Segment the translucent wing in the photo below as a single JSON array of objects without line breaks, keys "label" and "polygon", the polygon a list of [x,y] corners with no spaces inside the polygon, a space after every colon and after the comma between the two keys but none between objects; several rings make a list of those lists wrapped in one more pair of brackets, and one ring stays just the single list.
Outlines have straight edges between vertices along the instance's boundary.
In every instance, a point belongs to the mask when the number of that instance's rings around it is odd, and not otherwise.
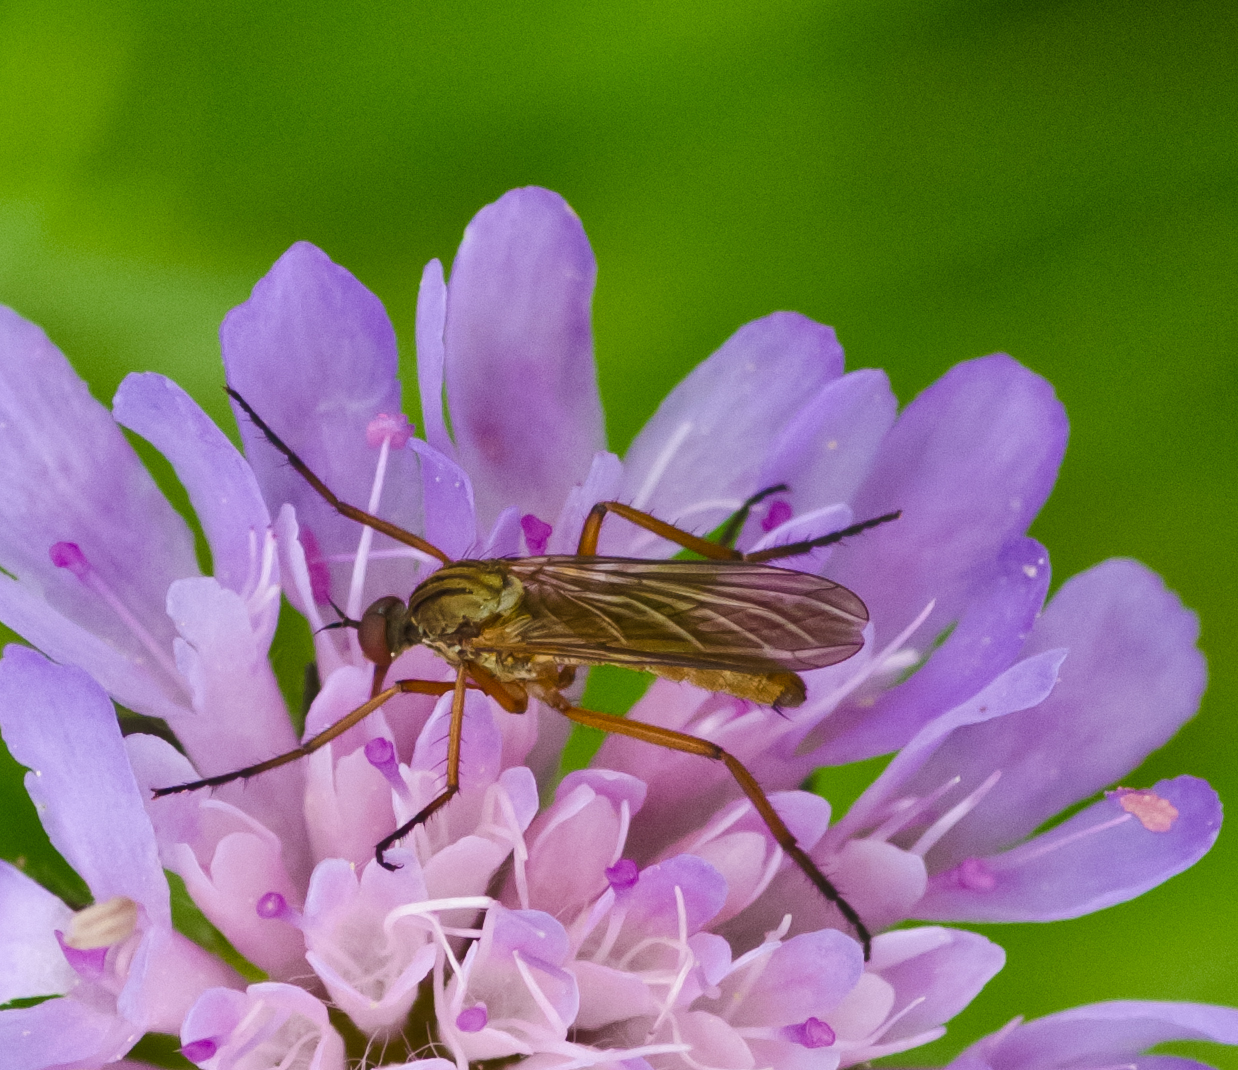
[{"label": "translucent wing", "polygon": [[625,558],[554,556],[514,560],[507,565],[525,587],[523,610],[513,621],[487,630],[475,646],[495,651],[539,654],[585,664],[663,665],[753,673],[817,668],[845,660],[860,649],[868,613],[862,601],[849,590],[821,577],[761,564],[721,561],[655,561]]}]

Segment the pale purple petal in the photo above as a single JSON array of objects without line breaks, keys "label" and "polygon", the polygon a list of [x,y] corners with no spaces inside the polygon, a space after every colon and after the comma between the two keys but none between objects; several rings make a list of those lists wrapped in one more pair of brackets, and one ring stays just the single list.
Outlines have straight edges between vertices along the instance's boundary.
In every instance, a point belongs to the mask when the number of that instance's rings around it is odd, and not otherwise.
[{"label": "pale purple petal", "polygon": [[874,939],[872,959],[868,967],[894,987],[896,995],[895,1012],[920,999],[881,1039],[884,1044],[901,1037],[910,1037],[948,1021],[960,1012],[1005,964],[1005,953],[1000,947],[978,934],[952,929],[925,927],[882,934]]},{"label": "pale purple petal", "polygon": [[[168,612],[180,634],[174,645],[177,664],[192,693],[195,715],[176,719],[173,725],[200,775],[207,776],[230,771],[292,749],[297,742],[266,653],[264,638],[254,632],[246,606],[236,593],[222,587],[211,577],[174,582],[168,592]],[[284,840],[287,861],[294,872],[309,873],[305,833],[301,816],[287,805],[287,799],[299,797],[304,785],[304,770],[295,762],[247,783],[234,785],[219,797],[234,799]]]},{"label": "pale purple petal", "polygon": [[241,987],[243,979],[218,958],[177,932],[164,928],[156,928],[147,932],[131,962],[125,986],[117,1000],[117,1014],[123,1019],[141,1026],[147,1031],[175,1034],[189,1009],[205,990],[217,986]]},{"label": "pale purple petal", "polygon": [[27,767],[26,786],[54,846],[83,878],[97,901],[123,895],[142,905],[153,923],[170,925],[169,893],[155,846],[154,833],[126,755],[112,704],[100,688],[81,669],[54,665],[28,648],[10,645],[0,662],[0,722],[5,740],[15,760]]},{"label": "pale purple petal", "polygon": [[[1060,825],[1003,854],[965,859],[951,870],[934,875],[924,899],[914,907],[913,916],[928,920],[982,922],[1046,921],[1077,917],[1131,899],[1191,866],[1212,847],[1221,826],[1221,806],[1215,792],[1201,779],[1184,776],[1159,782],[1149,790],[1157,807],[1141,822],[1137,805],[1124,809],[1122,793],[1114,793],[1077,814]],[[1163,802],[1173,807],[1165,817]],[[1146,798],[1148,792],[1131,793]]]},{"label": "pale purple petal", "polygon": [[[113,418],[151,443],[172,465],[187,492],[210,546],[214,576],[222,585],[248,597],[259,579],[264,541],[272,520],[252,471],[228,439],[193,400],[174,382],[153,372],[126,376],[113,401]],[[278,585],[278,571],[265,582]]]},{"label": "pale purple petal", "polygon": [[830,575],[865,599],[877,628],[877,643],[889,640],[935,598],[936,608],[920,633],[931,639],[960,617],[976,584],[991,578],[983,571],[1011,537],[1024,533],[1052,487],[1065,446],[1067,427],[1064,413],[1049,384],[1008,357],[994,356],[958,365],[911,403],[886,437],[872,471],[852,503],[857,518],[872,517],[901,508],[902,519],[868,532],[839,549],[831,561]]},{"label": "pale purple petal", "polygon": [[477,536],[473,487],[466,472],[449,457],[428,444],[411,438],[406,447],[419,457],[425,510],[425,538],[454,559],[462,558],[475,543]]},{"label": "pale purple petal", "polygon": [[14,999],[65,993],[77,980],[53,934],[55,930],[67,931],[72,912],[61,900],[9,863],[0,861],[0,1005]]},{"label": "pale purple petal", "polygon": [[[797,412],[819,389],[842,373],[843,355],[833,330],[792,312],[775,313],[741,327],[721,348],[689,374],[663,402],[627,452],[621,498],[667,521],[683,523],[694,531],[708,531],[736,508],[745,497],[757,490],[763,462]],[[692,511],[693,503],[712,503],[698,512]]]},{"label": "pale purple petal", "polygon": [[281,1066],[295,1054],[297,1065],[304,1065],[309,1070],[343,1070],[345,1063],[344,1043],[330,1023],[326,1005],[302,989],[289,984],[266,982],[252,985],[242,994],[222,988],[206,992],[186,1017],[181,1033],[183,1049],[194,1044],[210,1043],[209,1055],[197,1061],[201,1063],[217,1056],[221,1066]]},{"label": "pale purple petal", "polygon": [[987,1067],[996,1070],[1056,1070],[1070,1066],[1131,1064],[1147,1070],[1156,1064],[1156,1058],[1138,1057],[1155,1045],[1186,1040],[1238,1045],[1238,1009],[1201,1004],[1146,1001],[1112,1001],[1083,1006],[1007,1028],[972,1045],[949,1065]]},{"label": "pale purple petal", "polygon": [[[958,735],[978,725],[1004,721],[1019,712],[1039,707],[1054,690],[1067,652],[1057,648],[1022,660],[992,681],[980,692],[923,728],[892,760],[826,837],[831,845],[840,844],[844,838],[881,818],[883,805],[898,795],[916,794],[909,785],[924,785],[924,795],[951,779],[938,761],[938,756],[951,745]],[[990,768],[983,776],[964,780],[956,794],[961,795],[976,787],[992,772]]]},{"label": "pale purple petal", "polygon": [[[553,521],[553,529],[545,551],[552,554],[575,554],[578,548],[581,532],[588,513],[596,503],[614,499],[619,495],[623,473],[623,464],[616,455],[603,451],[594,454],[588,474],[582,483],[571,490],[556,520],[549,517],[543,519]],[[622,531],[623,522],[612,519],[602,527],[601,553],[619,553],[632,533]]]},{"label": "pale purple petal", "polygon": [[[395,335],[380,301],[345,270],[312,245],[302,242],[293,245],[257,284],[250,299],[227,314],[220,332],[228,382],[342,500],[367,508],[380,450],[367,441],[368,424],[381,414],[392,416],[401,412]],[[255,426],[234,406],[247,456],[273,516],[285,502],[294,504],[301,529],[311,531],[325,560],[355,553],[360,535],[358,524],[337,515],[263,438]],[[420,493],[416,462],[410,450],[391,449],[379,514],[414,532],[421,529]],[[406,560],[371,560],[367,590],[373,597],[412,587],[412,568]],[[352,561],[329,560],[337,604],[344,604]],[[397,546],[385,536],[375,535],[376,549]]]},{"label": "pale purple petal", "polygon": [[789,486],[788,498],[794,505],[796,513],[851,500],[869,472],[883,440],[895,420],[897,405],[884,372],[867,369],[853,372],[825,385],[790,421],[765,460],[757,483],[758,490],[784,482]]},{"label": "pale purple petal", "polygon": [[792,937],[774,950],[755,982],[747,986],[741,973],[737,984],[724,984],[721,998],[725,1002],[737,986],[742,992],[742,1002],[729,1018],[736,1026],[787,1025],[802,1021],[811,1016],[823,1016],[837,1005],[858,983],[864,970],[863,952],[857,942],[837,930],[827,929]]},{"label": "pale purple petal", "polygon": [[1045,702],[1021,714],[961,730],[946,741],[920,774],[922,784],[935,783],[959,774],[965,791],[1000,769],[1001,779],[979,807],[957,824],[934,851],[935,869],[953,865],[965,857],[987,855],[1018,841],[1068,806],[1112,784],[1170,738],[1197,709],[1205,678],[1204,660],[1195,646],[1199,622],[1153,572],[1129,560],[1112,560],[1067,581],[1038,620],[1027,645],[1028,654],[1063,646],[1071,651],[1061,667],[1058,684]]},{"label": "pale purple petal", "polygon": [[[1043,603],[1050,575],[1047,553],[1037,541],[1019,536],[1003,549],[990,566],[978,568],[977,584],[950,636],[908,680],[869,703],[851,703],[833,713],[825,727],[828,742],[813,755],[819,764],[838,765],[893,751],[907,742],[924,724],[970,697],[998,674],[1004,671],[1020,653]],[[988,580],[979,577],[987,570],[992,574]]]},{"label": "pale purple petal", "polygon": [[419,287],[415,326],[418,384],[421,402],[425,439],[441,453],[450,456],[455,452],[447,431],[444,414],[444,373],[445,359],[444,340],[447,292],[442,265],[438,259],[432,259],[425,265]]},{"label": "pale purple petal", "polygon": [[714,867],[691,855],[679,855],[640,871],[638,883],[625,895],[621,905],[624,912],[624,934],[616,945],[617,949],[654,935],[675,937],[679,930],[676,888],[682,893],[687,934],[696,933],[718,914],[726,900],[726,882]]},{"label": "pale purple petal", "polygon": [[4,1053],[4,1070],[38,1070],[86,1064],[99,1065],[117,1059],[131,1048],[142,1035],[142,1030],[110,1013],[94,1009],[79,1000],[62,998],[50,1000],[32,1007],[0,1011],[0,1052]]},{"label": "pale purple petal", "polygon": [[579,219],[558,195],[536,187],[513,190],[479,212],[466,229],[449,279],[445,339],[448,401],[459,459],[474,481],[480,522],[486,527],[509,504],[544,517],[556,514],[570,487],[585,477],[593,453],[604,446],[604,427],[594,368],[589,312],[597,266]]},{"label": "pale purple petal", "polygon": [[[199,573],[191,533],[182,518],[168,505],[119,429],[41,330],[0,306],[0,462],[6,477],[0,484],[0,566],[69,621],[106,641],[142,671],[151,655],[116,608],[117,604],[148,628],[160,648],[171,642],[171,629],[163,613],[164,592],[174,579]],[[63,651],[52,618],[24,621],[5,613],[6,624],[41,623],[40,647],[66,661],[81,646],[68,635]],[[48,554],[54,543],[75,543],[89,565],[89,585],[71,569],[58,567]],[[99,588],[108,589],[116,604],[109,605]],[[164,687],[172,683],[155,669]]]},{"label": "pale purple petal", "polygon": [[[172,674],[152,659],[132,635],[122,642],[122,637],[97,633],[65,616],[45,599],[41,592],[0,574],[0,620],[37,648],[55,656],[59,662],[80,665],[121,704],[140,713],[170,720],[188,712],[188,698],[179,682],[174,682]],[[161,619],[167,630],[169,665],[172,629],[165,616]]]}]

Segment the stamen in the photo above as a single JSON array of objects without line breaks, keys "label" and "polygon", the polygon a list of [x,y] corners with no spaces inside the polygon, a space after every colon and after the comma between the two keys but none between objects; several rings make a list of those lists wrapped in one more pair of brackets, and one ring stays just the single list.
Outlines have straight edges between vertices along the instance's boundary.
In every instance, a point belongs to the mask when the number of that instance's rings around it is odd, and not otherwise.
[{"label": "stamen", "polygon": [[957,774],[926,796],[918,799],[912,798],[903,798],[892,803],[893,814],[866,838],[878,841],[885,841],[903,829],[948,791],[962,782]]},{"label": "stamen", "polygon": [[617,894],[627,891],[636,885],[639,879],[639,868],[633,860],[621,857],[616,863],[605,870],[605,874],[611,887]]},{"label": "stamen", "polygon": [[556,1033],[563,1034],[567,1032],[567,1025],[559,1014],[557,1010],[536,982],[522,956],[518,951],[514,951],[512,956],[518,971],[533,999],[546,1018],[551,1027]]},{"label": "stamen", "polygon": [[255,909],[259,917],[265,920],[279,920],[299,928],[303,919],[300,912],[290,906],[283,895],[275,891],[271,891],[262,896],[256,904]]},{"label": "stamen", "polygon": [[791,505],[783,499],[775,499],[769,506],[761,523],[762,530],[767,533],[787,522],[791,518],[793,511]]},{"label": "stamen", "polygon": [[781,1031],[782,1036],[786,1039],[803,1047],[812,1049],[832,1046],[837,1039],[834,1030],[826,1023],[814,1017],[809,1017],[804,1022],[784,1027]]},{"label": "stamen", "polygon": [[461,1032],[474,1033],[481,1031],[488,1024],[488,1013],[485,1003],[479,1003],[460,1012],[456,1019],[456,1026]]},{"label": "stamen", "polygon": [[367,425],[366,434],[367,444],[373,448],[379,448],[387,442],[392,448],[400,449],[405,447],[415,428],[403,413],[392,414],[380,413]]},{"label": "stamen", "polygon": [[642,485],[631,501],[632,508],[644,510],[657,485],[660,481],[676,452],[693,429],[694,425],[690,419],[680,424],[668,440],[651,467]]},{"label": "stamen", "polygon": [[[392,417],[381,414],[367,426],[367,441],[371,446],[378,445],[379,453],[367,508],[368,513],[377,514],[391,447],[400,436],[389,426]],[[357,556],[354,565],[346,608],[347,615],[353,618],[359,618],[361,614],[361,601],[368,563],[368,555],[375,531],[368,526],[363,526],[358,542]],[[356,656],[360,654],[359,642],[355,633],[350,633],[349,644]],[[408,442],[408,435],[404,432],[402,440],[397,442],[398,449]]]},{"label": "stamen", "polygon": [[617,831],[615,852],[612,857],[612,866],[621,860],[623,848],[630,830],[631,812],[630,802],[626,798],[621,801],[619,809],[619,827]]},{"label": "stamen", "polygon": [[688,944],[686,904],[681,886],[677,884],[674,889],[676,904],[678,941],[676,947],[679,959],[679,967],[664,1000],[662,1011],[650,1031],[651,1035],[657,1032],[665,1018],[670,1014],[696,961],[695,956]]},{"label": "stamen", "polygon": [[520,525],[531,556],[540,556],[545,554],[548,542],[553,530],[552,526],[531,513],[521,516]]},{"label": "stamen", "polygon": [[1001,778],[1001,770],[995,770],[979,787],[930,826],[910,849],[910,853],[923,857],[944,835],[980,802]]},{"label": "stamen", "polygon": [[399,771],[399,765],[393,744],[384,737],[376,737],[368,742],[364,748],[365,757],[384,777],[395,792],[403,799],[407,801],[409,794],[409,789]]},{"label": "stamen", "polygon": [[86,586],[97,594],[117,615],[146,649],[159,666],[183,687],[183,681],[172,659],[115,593],[95,571],[78,545],[72,542],[57,542],[49,548],[50,559],[56,567],[68,569]]},{"label": "stamen", "polygon": [[186,1044],[180,1048],[180,1052],[184,1058],[191,1062],[200,1063],[214,1057],[219,1049],[216,1041],[209,1038],[204,1038]]},{"label": "stamen", "polygon": [[82,951],[109,947],[127,940],[135,931],[138,919],[138,905],[132,900],[123,896],[115,896],[103,902],[92,905],[78,912],[73,916],[65,943],[71,948]]}]

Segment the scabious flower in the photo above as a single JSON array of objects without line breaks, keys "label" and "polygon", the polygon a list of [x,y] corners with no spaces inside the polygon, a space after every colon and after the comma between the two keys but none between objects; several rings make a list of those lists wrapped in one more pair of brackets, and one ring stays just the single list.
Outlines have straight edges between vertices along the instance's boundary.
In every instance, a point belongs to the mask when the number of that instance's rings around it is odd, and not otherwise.
[{"label": "scabious flower", "polygon": [[[372,846],[441,791],[450,697],[400,696],[302,762],[222,790],[151,799],[148,790],[226,771],[289,749],[295,741],[266,657],[281,591],[314,629],[320,688],[306,716],[308,737],[366,701],[373,677],[352,631],[321,628],[387,594],[407,595],[438,562],[335,513],[244,419],[244,459],[183,392],[158,375],[129,376],[108,415],[37,327],[0,311],[0,618],[61,665],[15,647],[0,662],[0,728],[30,777],[54,842],[87,879],[97,904],[76,916],[11,867],[0,872],[0,932],[0,948],[13,997],[62,996],[0,1015],[0,1037],[21,1037],[23,1070],[99,1065],[123,1055],[143,1031],[178,1032],[183,1055],[203,1068],[414,1066],[440,1070],[503,1057],[542,1067],[834,1069],[925,1044],[1001,969],[1002,950],[986,938],[938,923],[1071,917],[1135,896],[1196,861],[1214,842],[1221,815],[1211,788],[1189,776],[1138,789],[1117,782],[1194,713],[1205,676],[1193,616],[1142,565],[1112,561],[1066,583],[1046,609],[1048,556],[1025,532],[1050,490],[1065,446],[1066,420],[1048,384],[1005,356],[959,365],[900,413],[880,371],[846,373],[832,330],[787,312],[748,324],[672,392],[622,460],[605,450],[588,319],[596,266],[579,221],[555,194],[525,188],[482,210],[467,230],[447,283],[437,260],[423,274],[415,324],[423,438],[401,416],[394,333],[378,300],[312,245],[294,245],[222,325],[226,378],[338,496],[418,533],[454,557],[574,552],[589,507],[616,498],[695,531],[709,532],[758,489],[786,485],[754,510],[737,541],[746,550],[809,538],[899,508],[902,520],[783,564],[827,573],[860,594],[871,611],[863,651],[846,662],[805,674],[808,702],[780,714],[679,683],[654,682],[630,716],[716,740],[754,770],[786,824],[876,933],[868,961],[855,934],[788,861],[726,771],[702,759],[611,736],[591,766],[555,781],[567,722],[536,704],[517,717],[470,691],[465,707],[460,796],[388,856],[396,871],[375,865]],[[1223,1009],[1134,1009],[1097,1041],[1096,1052],[1125,1052],[1172,1035],[1236,1039]],[[172,931],[155,852],[206,916],[267,979],[250,986]],[[201,576],[188,529],[157,493],[116,424],[142,435],[169,458],[203,524],[215,575]],[[871,788],[836,822],[826,799],[798,787],[814,768],[894,753]],[[1049,1018],[980,1043],[959,1058],[1020,1070],[1020,1034],[1057,1051]],[[183,746],[107,728],[103,696],[83,669],[120,704],[167,721]],[[601,553],[660,558],[677,548],[613,517],[602,530]],[[451,679],[451,669],[419,647],[398,658],[387,678]],[[90,728],[37,738],[35,718]],[[1107,788],[1112,790],[1046,833],[1037,828]],[[88,1016],[76,1034],[49,1024]],[[152,995],[151,977],[178,981]]]}]

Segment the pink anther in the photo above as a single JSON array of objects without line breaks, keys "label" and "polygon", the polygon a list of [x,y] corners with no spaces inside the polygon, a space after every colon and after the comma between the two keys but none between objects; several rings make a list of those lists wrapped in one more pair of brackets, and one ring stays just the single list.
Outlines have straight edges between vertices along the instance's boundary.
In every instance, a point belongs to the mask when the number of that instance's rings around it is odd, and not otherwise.
[{"label": "pink anther", "polygon": [[484,1003],[479,1003],[464,1010],[457,1016],[456,1025],[461,1032],[474,1033],[481,1031],[488,1024],[488,1012]]},{"label": "pink anther", "polygon": [[770,504],[761,523],[763,532],[769,532],[780,526],[790,519],[793,511],[791,505],[786,500],[778,499]]},{"label": "pink anther", "polygon": [[367,445],[378,449],[386,440],[393,449],[402,449],[413,433],[414,427],[402,413],[392,414],[380,413],[369,422],[366,429]]}]

